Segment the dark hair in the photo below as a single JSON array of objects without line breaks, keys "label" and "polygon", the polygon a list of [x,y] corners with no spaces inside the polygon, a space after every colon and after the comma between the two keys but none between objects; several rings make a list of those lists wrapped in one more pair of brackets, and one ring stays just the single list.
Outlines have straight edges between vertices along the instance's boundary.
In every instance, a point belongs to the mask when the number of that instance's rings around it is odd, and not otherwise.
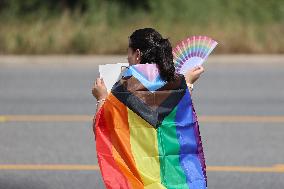
[{"label": "dark hair", "polygon": [[150,63],[156,63],[158,66],[162,79],[166,81],[171,81],[175,80],[175,69],[173,61],[172,48],[170,43],[168,39],[165,39],[161,36],[162,35],[152,28],[145,28],[143,29],[139,29],[133,32],[131,36],[130,37],[129,43],[129,47],[133,49],[134,51],[138,49],[140,50],[141,54],[141,64]]}]

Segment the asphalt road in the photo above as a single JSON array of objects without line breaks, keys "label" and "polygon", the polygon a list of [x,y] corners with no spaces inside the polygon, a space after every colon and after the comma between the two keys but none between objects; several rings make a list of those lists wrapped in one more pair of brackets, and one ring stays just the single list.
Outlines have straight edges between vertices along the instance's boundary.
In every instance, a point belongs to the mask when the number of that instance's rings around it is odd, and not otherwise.
[{"label": "asphalt road", "polygon": [[[95,100],[91,94],[91,88],[94,80],[98,75],[98,63],[105,63],[126,62],[125,57],[39,57],[35,58],[19,57],[0,57],[0,189],[103,189],[104,187],[97,165],[96,153],[92,128],[92,116],[95,111]],[[268,56],[221,56],[210,58],[205,65],[206,71],[195,86],[193,94],[195,107],[200,119],[200,127],[208,170],[208,189],[284,189],[284,183],[284,56],[272,57]]]}]

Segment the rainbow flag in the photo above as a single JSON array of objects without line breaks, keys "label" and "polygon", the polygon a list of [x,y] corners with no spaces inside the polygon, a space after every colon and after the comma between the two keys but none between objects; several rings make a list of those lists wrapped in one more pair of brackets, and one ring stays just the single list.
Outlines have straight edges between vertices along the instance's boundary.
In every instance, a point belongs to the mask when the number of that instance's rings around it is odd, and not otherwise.
[{"label": "rainbow flag", "polygon": [[205,189],[207,185],[206,172],[203,150],[198,125],[197,118],[193,107],[191,97],[184,78],[182,75],[178,75],[176,82],[164,82],[161,78],[156,64],[138,64],[128,68],[123,75],[123,78],[114,85],[110,94],[104,104],[95,117],[94,128],[96,139],[96,146],[98,161],[103,179],[107,189]]}]

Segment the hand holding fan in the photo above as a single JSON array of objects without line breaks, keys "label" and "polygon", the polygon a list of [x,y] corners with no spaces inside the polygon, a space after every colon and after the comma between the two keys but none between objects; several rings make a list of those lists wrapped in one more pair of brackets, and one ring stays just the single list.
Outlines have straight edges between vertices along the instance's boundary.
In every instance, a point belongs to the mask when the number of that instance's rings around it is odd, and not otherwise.
[{"label": "hand holding fan", "polygon": [[193,36],[191,37],[186,39],[180,42],[173,50],[173,59],[177,73],[184,74],[189,70],[193,68],[202,64],[206,59],[210,53],[211,53],[218,43],[214,40],[206,36]]}]

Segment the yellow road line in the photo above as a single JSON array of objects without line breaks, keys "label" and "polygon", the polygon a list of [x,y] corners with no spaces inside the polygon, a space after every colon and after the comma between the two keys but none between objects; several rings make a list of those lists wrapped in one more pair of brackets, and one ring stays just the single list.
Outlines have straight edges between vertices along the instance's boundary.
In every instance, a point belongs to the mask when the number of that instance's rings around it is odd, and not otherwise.
[{"label": "yellow road line", "polygon": [[226,116],[223,115],[219,116],[199,116],[199,120],[202,122],[217,122],[240,123],[240,122],[247,123],[251,122],[251,123],[255,122],[256,123],[284,123],[284,116],[247,116],[243,115],[237,116]]},{"label": "yellow road line", "polygon": [[[93,116],[91,115],[0,115],[0,122],[89,122],[93,120]],[[255,116],[235,115],[231,116],[221,115],[217,115],[215,116],[200,116],[198,117],[200,122],[219,123],[284,123],[284,116]]]},{"label": "yellow road line", "polygon": [[77,171],[75,170],[82,171],[91,170],[91,171],[95,170],[99,170],[99,166],[97,165],[76,165],[58,164],[19,164],[1,164],[0,166],[0,170],[62,170],[62,171],[66,170]]},{"label": "yellow road line", "polygon": [[[47,170],[54,171],[99,171],[99,166],[97,165],[87,165],[55,164],[0,164],[0,171],[6,170],[25,171],[43,171]],[[257,173],[284,173],[284,165],[280,164],[281,165],[276,165],[269,167],[247,166],[207,166],[207,171],[212,172],[236,172]]]},{"label": "yellow road line", "polygon": [[276,165],[269,167],[265,167],[247,166],[208,166],[207,169],[208,171],[217,172],[254,172],[265,173],[263,172],[272,173],[284,173],[284,165]]},{"label": "yellow road line", "polygon": [[[42,171],[48,170],[53,171],[98,171],[100,166],[96,165],[79,165],[57,164],[34,164],[36,165],[30,164],[3,164],[1,165],[0,166],[0,170],[12,170],[21,171],[19,170],[28,171],[37,171],[35,170]],[[244,166],[207,166],[207,171],[214,172],[245,172],[250,173],[248,172],[254,173],[252,172],[261,173],[284,173],[284,165],[280,164],[281,165],[275,165],[270,167]]]},{"label": "yellow road line", "polygon": [[0,120],[4,120],[1,122],[83,122],[92,121],[93,117],[94,116],[84,115],[1,115],[0,118]]},{"label": "yellow road line", "polygon": [[0,122],[6,122],[7,121],[5,116],[0,116]]}]

